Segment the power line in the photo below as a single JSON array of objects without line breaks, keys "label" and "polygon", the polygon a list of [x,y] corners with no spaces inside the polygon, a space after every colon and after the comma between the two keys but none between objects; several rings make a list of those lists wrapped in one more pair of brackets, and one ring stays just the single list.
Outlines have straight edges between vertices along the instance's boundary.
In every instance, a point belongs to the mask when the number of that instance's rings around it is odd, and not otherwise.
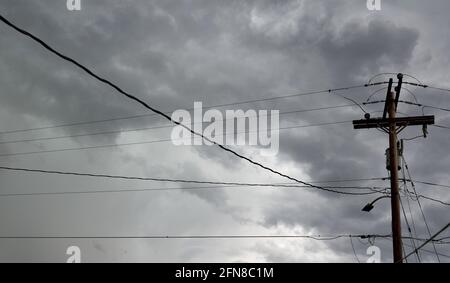
[{"label": "power line", "polygon": [[[234,186],[220,186],[208,187],[202,186],[204,187],[177,187],[169,188],[137,189],[128,189],[106,190],[100,190],[78,191],[50,192],[43,192],[21,193],[4,193],[0,194],[0,197],[10,197],[33,196],[38,196],[61,195],[68,195],[91,194],[114,193],[144,192],[161,191],[185,191],[198,190],[221,189],[221,188],[228,189],[242,189],[248,187]],[[353,187],[325,187],[323,188],[336,189],[345,189],[370,190],[374,190],[373,194],[377,193],[377,188]],[[300,186],[298,187],[291,187],[294,188],[311,188],[308,186]],[[275,185],[271,188],[291,188],[289,187],[278,187]],[[254,188],[257,186],[253,186],[249,188]]]},{"label": "power line", "polygon": [[[158,143],[165,142],[170,142],[174,139],[160,139],[162,140],[157,140],[140,142],[136,142],[116,144],[112,144],[92,146],[83,147],[67,148],[51,150],[47,150],[24,152],[14,153],[0,154],[0,157],[20,156],[24,155],[39,154],[45,153],[64,152],[71,151],[86,150],[104,148],[127,146]],[[351,121],[341,121],[337,122],[330,122],[314,124],[294,126],[281,127],[277,129],[272,130],[285,130],[302,128],[315,127],[344,124],[351,123]],[[215,136],[225,136],[231,134],[238,134],[251,133],[248,131],[242,131],[244,132],[231,133],[219,134]],[[186,139],[176,139],[179,140],[188,140]]]},{"label": "power line", "polygon": [[[410,237],[416,236],[417,235],[413,235],[411,227],[409,223],[409,221],[404,208],[403,202],[400,195],[399,194],[399,198],[401,207],[405,221]],[[417,251],[416,256],[416,258],[419,263],[421,261],[419,253]],[[416,248],[416,245],[414,240],[412,238],[410,241],[414,248]],[[405,190],[406,191],[408,191],[406,182],[404,182]],[[403,167],[402,169],[402,173],[405,174],[404,171]],[[403,246],[403,251],[405,254],[405,250]],[[412,214],[411,216],[411,221],[412,219]],[[402,244],[403,245],[404,245],[403,241]]]},{"label": "power line", "polygon": [[[407,255],[406,255],[404,259],[408,258],[410,256],[422,248],[430,242],[431,242],[439,235],[443,232],[449,227],[450,227],[450,221],[449,223],[432,236],[426,241],[423,243],[413,251]],[[437,254],[436,248],[435,250],[436,254]],[[438,258],[439,260],[439,255]]]},{"label": "power line", "polygon": [[299,238],[315,240],[320,241],[328,241],[335,240],[343,238],[356,237],[385,237],[382,235],[339,235],[335,236],[307,235],[179,235],[181,236],[173,235],[155,235],[150,236],[146,235],[147,236],[0,236],[0,239],[253,239],[288,238]]},{"label": "power line", "polygon": [[368,181],[384,181],[387,179],[384,177],[377,177],[373,178],[367,178],[349,179],[334,180],[320,181],[315,181],[311,183],[317,183],[315,184],[322,183],[320,184],[327,183],[336,183],[351,182]]},{"label": "power line", "polygon": [[[408,101],[402,100],[398,100],[399,103],[401,103],[416,106],[424,108],[429,108],[450,112],[450,109],[448,108],[439,107],[425,104]],[[387,102],[384,100],[378,100],[374,101],[367,101],[362,103],[362,105],[365,105],[382,103]]]},{"label": "power line", "polygon": [[[450,242],[443,241],[445,240],[449,238],[450,237],[443,237],[445,238],[433,239],[432,242],[438,244],[446,245],[450,244]],[[402,239],[408,239],[406,240],[412,239],[414,240],[423,242],[428,241],[428,238],[411,237],[407,236],[402,236]],[[390,235],[387,237],[383,237],[386,238],[391,237]]]},{"label": "power line", "polygon": [[447,92],[450,92],[450,89],[446,88],[438,87],[428,86],[428,88],[432,89],[439,90]]},{"label": "power line", "polygon": [[[384,87],[375,91],[369,96],[368,97],[365,102],[367,104],[371,104],[370,101],[372,98],[373,97],[382,91],[384,91],[388,89],[388,87]],[[410,90],[405,87],[401,88],[406,91],[407,91],[408,94],[412,96],[415,102],[418,103],[418,100],[415,94]]]},{"label": "power line", "polygon": [[[133,235],[113,236],[51,236],[47,235],[43,236],[0,236],[0,239],[76,239],[122,239],[126,240],[127,239],[276,239],[282,238],[287,239],[291,238],[294,239],[308,239],[320,241],[330,241],[345,238],[376,239],[374,238],[391,238],[391,235],[371,234],[367,235],[361,234],[341,234],[334,236],[310,235],[147,235],[137,236]],[[441,240],[429,239],[416,239],[426,242],[438,242]],[[401,237],[404,239],[409,239],[409,237]]]},{"label": "power line", "polygon": [[436,90],[442,91],[443,92],[439,94],[450,94],[450,90],[449,88],[439,87],[429,85],[420,83],[404,82],[402,83],[406,84],[411,85],[418,87],[426,88]]},{"label": "power line", "polygon": [[450,130],[450,127],[441,125],[432,125],[435,127],[439,128],[446,129]]},{"label": "power line", "polygon": [[[244,185],[240,186],[236,185],[222,186],[212,186],[190,187],[153,188],[129,189],[100,190],[73,191],[53,192],[42,192],[20,193],[0,193],[0,197],[9,197],[32,196],[64,195],[94,194],[117,193],[143,192],[166,191],[180,191],[199,190],[222,189],[235,189],[258,188],[257,184],[253,186]],[[367,195],[385,192],[385,188],[379,187],[357,186],[322,186],[326,189],[343,190],[356,190],[360,191],[365,190],[370,192],[355,194],[358,195]],[[264,188],[272,188],[276,189],[285,188],[290,188],[294,189],[303,188],[311,188],[308,186],[296,186],[279,184],[270,184],[270,186],[259,187]],[[442,201],[421,195],[419,197],[445,205],[450,206],[450,204]]]},{"label": "power line", "polygon": [[[422,248],[422,249],[419,250],[423,252],[435,254],[435,252],[433,251]],[[444,254],[440,252],[438,252],[439,256],[446,257],[446,258],[450,258],[450,255]],[[410,248],[416,249],[414,247],[405,243],[404,244],[404,245]],[[387,240],[386,238],[382,238],[382,239],[386,239]]]},{"label": "power line", "polygon": [[[416,236],[417,235],[413,235],[411,227],[404,207],[403,202],[400,195],[399,194],[399,198],[401,207],[405,221],[410,237]],[[418,252],[416,252],[416,257],[418,262],[420,262],[421,261],[420,256]],[[406,181],[402,181],[404,182],[404,188],[406,192],[408,192],[407,183]],[[404,166],[402,166],[402,174],[404,179],[406,179],[405,175]],[[411,239],[411,244],[412,244],[415,249],[416,247],[415,240]],[[413,220],[412,214],[411,216],[411,220]],[[405,252],[405,250],[403,247],[403,252]],[[404,244],[403,242],[402,245]]]},{"label": "power line", "polygon": [[[448,185],[439,184],[425,181],[414,180],[410,179],[403,179],[400,181],[406,180],[408,182],[413,183],[417,183],[425,185],[439,187],[446,188],[450,188],[450,186]],[[382,178],[380,179],[387,180],[389,179],[389,177],[385,178]]]},{"label": "power line", "polygon": [[360,264],[360,261],[356,253],[353,242],[352,237],[349,237],[350,242],[353,253],[355,258],[358,264],[359,262]]},{"label": "power line", "polygon": [[446,188],[450,188],[450,186],[448,185],[438,184],[429,182],[414,180],[408,179],[409,182],[413,182],[425,185],[440,187]]},{"label": "power line", "polygon": [[[382,72],[384,73],[380,73],[376,75],[375,75],[369,79],[368,83],[370,83],[376,78],[382,76],[388,76],[392,75],[397,76],[398,74],[399,73],[386,72]],[[402,73],[402,75],[413,79],[417,81],[420,85],[421,84],[423,83],[416,77],[412,75],[404,73]]]},{"label": "power line", "polygon": [[365,114],[369,113],[363,108],[365,107],[361,107],[363,106],[355,100],[351,98],[345,96],[337,93],[334,93],[338,96],[351,102],[356,106],[360,108],[363,113]]},{"label": "power line", "polygon": [[[355,182],[368,181],[384,181],[388,178],[384,177],[375,177],[373,178],[361,178],[347,179],[331,180],[311,181],[309,182],[316,184],[337,183]],[[246,185],[249,183],[234,183],[236,184],[231,183],[227,183],[221,182],[223,183],[211,183],[213,184],[234,185]],[[298,185],[294,185],[295,183],[275,183],[271,185],[293,185],[294,188],[295,187],[303,187]],[[0,170],[10,170],[17,171],[14,169],[24,169],[22,168],[18,168],[4,167],[0,166]],[[37,173],[44,173],[42,172],[34,172]],[[306,186],[304,187],[308,187],[310,186]],[[148,180],[143,180],[146,181]]]},{"label": "power line", "polygon": [[423,105],[423,109],[426,108],[430,108],[439,110],[443,111],[450,112],[450,109],[448,108],[438,107],[434,106],[426,105],[421,104],[422,107]]},{"label": "power line", "polygon": [[414,137],[408,138],[402,138],[403,141],[412,141],[420,138],[424,138],[424,135],[419,135]]},{"label": "power line", "polygon": [[[120,117],[107,119],[95,120],[80,122],[75,122],[55,125],[51,125],[39,127],[24,129],[20,129],[0,131],[0,135],[7,134],[33,131],[74,126],[90,124],[110,122],[113,121],[127,120],[146,117],[159,116],[153,113],[154,114],[145,114],[129,116]],[[232,103],[211,105],[212,106],[203,106],[203,109],[215,108],[229,106],[246,104],[256,102],[271,100],[281,99],[298,96],[303,96],[320,93],[326,93],[348,89],[352,89],[357,87],[350,87],[346,88],[340,88],[328,90],[316,91],[311,92],[307,92],[291,95],[274,97],[254,100],[250,100]],[[329,108],[325,107],[324,108],[308,109],[299,112],[306,112],[323,110],[336,108],[347,107],[352,107],[356,105],[352,104],[350,105],[334,106]],[[173,113],[173,111],[166,111],[165,114],[169,114]],[[195,108],[189,108],[188,111],[193,111]],[[364,84],[358,87],[366,87]]]},{"label": "power line", "polygon": [[422,195],[418,195],[418,198],[422,198],[432,201],[440,203],[447,206],[450,206],[450,203],[445,202],[437,199]]},{"label": "power line", "polygon": [[[201,181],[197,180],[175,179],[163,178],[145,177],[127,176],[113,175],[101,174],[97,174],[74,172],[70,172],[51,170],[45,170],[22,168],[18,168],[1,166],[0,169],[2,170],[15,171],[35,173],[47,174],[60,175],[77,176],[88,177],[100,178],[119,179],[129,180],[150,181],[163,182],[186,183],[200,184],[217,185],[221,185],[263,187],[280,187],[293,188],[300,187],[297,185],[276,184],[258,183],[249,183],[227,182]],[[347,195],[366,195],[378,193],[378,192],[357,193],[355,192],[344,192],[326,188],[324,187],[317,187],[322,190],[335,193]],[[310,187],[312,186],[304,185]]]},{"label": "power line", "polygon": [[[265,188],[274,188],[272,189],[289,188],[295,189],[302,188],[311,188],[308,186],[282,186],[284,185],[279,186],[276,184],[270,184],[274,186],[269,187],[247,186],[239,186],[235,185],[231,186],[211,186],[189,187],[180,187],[158,188],[127,189],[101,190],[72,191],[54,192],[42,192],[20,193],[1,193],[0,197],[9,197],[32,196],[62,195],[94,194],[113,193],[145,192],[166,191],[187,191],[194,190],[227,189]],[[375,187],[353,186],[323,186],[328,189],[345,190],[360,190],[358,191],[366,190],[371,192],[370,194],[380,193],[385,189]]]},{"label": "power line", "polygon": [[[73,172],[67,172],[40,170],[21,168],[0,167],[0,170],[18,171],[27,172],[49,174],[66,175],[92,177],[96,177],[133,180],[151,181],[206,184],[223,185],[221,186],[184,187],[162,188],[123,189],[107,190],[70,191],[58,192],[42,192],[20,193],[6,193],[0,194],[0,197],[38,196],[53,195],[66,195],[89,194],[116,193],[142,192],[161,191],[186,190],[228,189],[240,189],[249,187],[252,188],[256,187],[267,188],[310,188],[310,186],[293,185],[292,183],[275,183],[271,184],[265,183],[259,183],[217,182],[190,180],[150,178],[127,176],[93,174],[89,174]],[[320,186],[324,189],[331,192],[347,195],[369,195],[381,193],[386,189],[382,187],[370,186]],[[336,182],[367,180],[375,180],[378,178],[374,178],[370,179],[360,179],[339,181],[341,180],[310,182],[314,184]],[[450,204],[433,198],[422,195],[418,195],[419,198],[424,198],[431,201],[437,202],[444,205],[450,205]],[[369,192],[349,192],[337,191],[340,190],[365,190]]]},{"label": "power line", "polygon": [[[419,197],[416,190],[414,182],[411,182],[411,185],[413,189],[415,196],[416,196],[418,205],[428,233],[431,238],[431,232],[421,205]],[[404,157],[404,153],[401,157],[403,161],[403,165],[405,168],[409,178],[412,179],[408,164],[407,163],[405,158]],[[436,246],[432,242],[434,251],[435,251],[438,262],[440,262],[440,260],[439,256],[437,252]]]},{"label": "power line", "polygon": [[443,205],[450,206],[450,203],[445,202],[441,200],[438,200],[438,199],[423,195],[424,194],[416,194],[415,192],[416,198],[413,200],[417,201],[421,198],[438,203],[442,204]]},{"label": "power line", "polygon": [[[408,196],[407,194],[406,200],[408,207],[409,213],[411,220],[413,232],[413,236],[416,237],[418,236],[417,231],[415,223],[414,218],[411,207],[410,201]],[[417,255],[420,262],[420,253],[418,250]],[[405,186],[406,192],[408,189],[405,181]],[[416,247],[414,243],[414,245],[414,250]],[[402,167],[404,173],[404,166],[403,168]]]},{"label": "power line", "polygon": [[[0,141],[0,144],[6,144],[27,142],[31,142],[48,140],[52,140],[72,138],[89,136],[106,135],[121,134],[119,133],[131,132],[144,131],[158,129],[168,128],[173,127],[173,124],[167,124],[165,125],[155,126],[151,127],[147,127],[132,129],[127,129],[110,131],[96,132],[83,134],[67,135],[52,137],[45,137],[39,138],[25,139],[5,141]],[[340,105],[338,106],[334,106],[308,109],[289,111],[279,113],[279,115],[283,115],[308,112],[323,110],[326,110],[340,108],[354,106],[352,105]],[[225,119],[215,120],[215,122],[225,121],[230,120],[234,120],[234,118]],[[206,122],[204,122],[193,123],[196,124],[202,124]],[[255,117],[254,115],[247,117]],[[248,118],[246,117],[242,117],[243,119]]]},{"label": "power line", "polygon": [[402,83],[412,85],[418,87],[433,89],[438,90],[439,90],[447,92],[450,92],[450,90],[449,88],[445,88],[441,87],[431,86],[427,84],[423,84],[419,82],[420,83],[404,82]]},{"label": "power line", "polygon": [[193,134],[202,138],[207,141],[232,154],[239,158],[244,160],[265,170],[290,180],[319,189],[323,189],[318,186],[308,183],[293,177],[271,168],[242,155],[237,152],[206,137],[202,133],[198,133],[190,128],[177,121],[173,120],[171,117],[159,110],[151,106],[139,98],[122,90],[120,87],[108,80],[99,76],[85,66],[73,59],[57,51],[42,40],[29,32],[20,28],[9,21],[0,14],[0,20],[15,30],[33,40],[52,53],[64,60],[73,64],[97,80],[111,87],[124,96],[138,103],[144,107],[173,123],[184,128]]}]

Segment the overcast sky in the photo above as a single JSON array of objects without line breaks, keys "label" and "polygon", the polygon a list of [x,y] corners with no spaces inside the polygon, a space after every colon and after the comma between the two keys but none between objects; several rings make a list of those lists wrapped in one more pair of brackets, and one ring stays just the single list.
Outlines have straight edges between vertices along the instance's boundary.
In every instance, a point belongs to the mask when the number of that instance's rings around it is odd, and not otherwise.
[{"label": "overcast sky", "polygon": [[[14,23],[40,37],[61,52],[78,60],[156,108],[165,111],[193,108],[194,101],[201,101],[206,106],[363,84],[379,73],[407,73],[430,85],[450,88],[449,1],[382,0],[382,11],[368,11],[365,0],[231,1],[213,1],[81,0],[81,11],[68,11],[64,0],[0,0],[0,13]],[[0,196],[0,236],[277,235],[390,234],[390,206],[388,200],[380,200],[369,214],[360,209],[378,195],[358,196],[338,195],[313,189],[244,188],[63,195]],[[288,181],[212,146],[175,146],[170,142],[27,154],[12,154],[170,139],[172,128],[118,133],[121,130],[166,125],[166,121],[154,116],[21,132],[0,134],[0,166],[149,177],[239,182],[275,183]],[[0,132],[149,114],[146,109],[92,78],[4,24],[0,24]],[[81,247],[82,261],[217,262],[357,262],[349,238],[330,241],[317,241],[305,239],[118,240],[46,240],[18,239],[0,240],[0,261],[37,262],[66,261],[66,247],[74,245]],[[387,176],[384,153],[388,145],[387,135],[376,130],[354,130],[350,122],[332,125],[280,130],[280,152],[274,157],[262,157],[256,147],[234,146],[236,151],[289,175],[305,181],[343,180]],[[182,186],[175,183],[128,181],[37,174],[0,170],[0,194],[131,189],[172,188]],[[414,180],[450,185],[450,158],[448,154],[450,130],[430,126],[428,138],[405,142],[404,153]],[[287,111],[347,105],[348,101],[334,94],[321,94],[217,108],[221,111],[239,109],[261,109]],[[280,127],[347,121],[363,118],[363,112],[356,106],[280,116]],[[449,207],[426,199],[419,199],[432,234],[447,224],[450,218]],[[409,87],[419,103],[450,108],[450,92]],[[417,201],[402,196],[406,214],[418,237],[429,237]],[[415,185],[418,193],[450,203],[449,188]],[[382,86],[338,92],[361,103]],[[113,131],[117,133],[30,142],[4,143],[10,141],[104,132]],[[391,261],[391,239],[377,239],[374,244],[380,248],[383,261]],[[425,108],[425,114],[434,114],[439,125],[450,126],[449,112]],[[352,239],[359,261],[366,262],[368,241]],[[335,183],[340,186],[389,186],[385,180]],[[422,115],[421,107],[402,104],[399,108],[400,115]],[[442,262],[450,262],[450,246],[436,244]],[[422,127],[410,127],[401,133],[402,139],[421,135]],[[438,261],[429,244],[421,255],[423,261]],[[381,103],[365,107],[376,116],[384,109]],[[402,99],[415,102],[414,96],[405,91]],[[384,100],[384,89],[372,100]],[[409,235],[402,215],[404,237]],[[405,241],[405,250],[411,251],[411,241]],[[388,76],[379,76],[375,81],[386,80]]]}]

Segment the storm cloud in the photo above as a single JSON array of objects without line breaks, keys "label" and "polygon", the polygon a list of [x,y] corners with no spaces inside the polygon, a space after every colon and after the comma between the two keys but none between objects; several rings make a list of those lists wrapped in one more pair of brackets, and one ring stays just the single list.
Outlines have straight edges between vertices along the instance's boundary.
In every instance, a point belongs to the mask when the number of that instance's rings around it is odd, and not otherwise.
[{"label": "storm cloud", "polygon": [[[448,28],[448,1],[383,1],[382,11],[368,11],[365,1],[199,1],[126,1],[112,0],[82,1],[82,11],[67,11],[65,1],[1,0],[0,13],[17,25],[35,34],[63,53],[73,57],[136,96],[163,111],[192,108],[197,100],[208,106],[363,84],[376,74],[405,72],[431,85],[449,88]],[[168,125],[165,121],[52,54],[2,23],[0,27],[0,162],[2,166],[180,179],[268,183],[286,181],[212,146],[175,146],[168,142],[20,155],[10,154],[170,139],[171,127],[131,132],[122,130]],[[297,234],[301,235],[390,234],[390,212],[388,200],[380,201],[371,213],[361,212],[361,208],[376,197],[339,195],[312,189],[223,188],[191,190],[185,184],[185,190],[92,194],[0,197],[0,236],[78,235],[83,236],[162,235],[254,235]],[[309,239],[217,240],[0,240],[0,261],[65,261],[67,246],[80,245],[83,261],[169,261],[350,262],[356,260],[349,239],[321,242]],[[280,130],[280,153],[274,157],[262,157],[253,147],[232,147],[239,152],[301,180],[318,181],[387,177],[384,153],[388,144],[387,135],[375,130],[354,130],[349,121],[362,118],[364,114],[357,105],[280,116],[281,127],[348,121],[340,124]],[[179,184],[55,176],[1,170],[0,194],[100,190],[177,188]],[[428,137],[405,142],[405,156],[413,179],[449,185],[449,130],[430,126]],[[260,109],[289,111],[353,104],[335,93],[312,95],[223,107],[217,109]],[[446,224],[450,216],[448,206],[420,198],[425,217],[432,233]],[[406,86],[422,104],[450,108],[450,93]],[[413,219],[418,238],[428,238],[428,232],[416,201],[405,196],[402,200],[409,220]],[[381,248],[383,261],[392,260],[390,239],[377,239],[375,243],[354,239],[353,243],[360,261],[365,261],[367,247],[373,243]],[[449,189],[416,183],[417,192],[448,203],[450,199]],[[344,91],[338,93],[361,103],[381,86]],[[434,114],[439,125],[450,126],[449,112],[425,107],[426,114]],[[339,182],[334,185],[387,187],[386,181]],[[409,115],[422,115],[422,108],[401,104],[399,111]],[[78,136],[37,142],[4,142],[57,136]],[[422,129],[411,127],[400,134],[403,139],[422,134]],[[77,125],[11,133],[4,132],[81,122]],[[370,104],[364,109],[376,117],[384,105]],[[422,255],[423,261],[437,261],[429,245]],[[448,245],[437,245],[439,253],[450,256]],[[114,132],[106,135],[83,135],[97,132]],[[385,99],[382,90],[373,100]],[[107,119],[112,121],[97,123],[82,123]],[[404,100],[414,99],[404,91]],[[441,256],[441,261],[449,262],[449,257]],[[377,80],[385,80],[390,76],[382,75]],[[402,233],[409,235],[405,224]],[[142,116],[128,119],[116,118]]]}]

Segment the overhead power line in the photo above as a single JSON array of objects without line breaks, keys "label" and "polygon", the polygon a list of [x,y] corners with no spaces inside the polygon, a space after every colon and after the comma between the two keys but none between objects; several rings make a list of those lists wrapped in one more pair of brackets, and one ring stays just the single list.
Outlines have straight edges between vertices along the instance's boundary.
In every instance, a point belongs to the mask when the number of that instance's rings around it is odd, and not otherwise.
[{"label": "overhead power line", "polygon": [[[420,251],[432,254],[436,254],[434,253],[436,252],[422,248]],[[450,258],[450,255],[444,254],[445,253],[438,252],[439,256],[443,257]],[[413,246],[406,243],[404,243],[404,245],[410,248],[416,249]],[[386,240],[389,238],[381,238]]]},{"label": "overhead power line", "polygon": [[[168,124],[162,125],[157,126],[147,127],[132,129],[126,129],[110,131],[105,131],[89,133],[82,134],[66,135],[51,137],[46,137],[26,139],[0,141],[0,144],[6,144],[28,142],[32,142],[50,140],[54,140],[72,138],[91,136],[104,135],[110,135],[123,133],[128,132],[146,131],[151,130],[168,128],[173,127],[173,124]],[[341,105],[337,106],[333,106],[309,109],[296,110],[283,112],[280,112],[279,115],[284,115],[309,112],[322,110],[326,110],[354,106],[352,105]],[[234,120],[234,118],[226,119],[214,120],[219,122],[221,121]],[[206,122],[199,122],[196,124],[202,124]],[[254,116],[248,116],[242,118],[252,117],[256,117]]]},{"label": "overhead power line", "polygon": [[[450,188],[450,186],[448,185],[434,183],[426,181],[421,181],[413,179],[400,179],[400,181],[406,181],[412,183],[417,183],[429,186],[439,187],[444,188]],[[391,178],[387,177],[384,177],[386,178],[380,178],[384,180],[388,180]]]},{"label": "overhead power line", "polygon": [[[368,83],[370,83],[375,80],[374,79],[379,77],[382,76],[386,76],[393,75],[395,76],[399,73],[387,72],[382,72],[384,73],[380,73],[376,75],[375,75],[369,79]],[[422,83],[418,78],[414,76],[409,74],[403,73],[403,76],[411,78],[416,81],[417,81],[418,84],[422,84]]]},{"label": "overhead power line", "polygon": [[[27,172],[49,174],[66,175],[92,177],[119,179],[147,181],[205,184],[220,185],[220,186],[183,187],[161,188],[122,189],[106,190],[69,191],[57,192],[41,192],[19,193],[1,193],[0,197],[38,196],[53,195],[67,195],[90,194],[115,193],[143,192],[187,190],[231,189],[254,188],[275,188],[273,189],[288,188],[296,189],[303,188],[310,188],[310,186],[302,185],[296,185],[292,183],[250,183],[205,181],[172,179],[152,178],[143,177],[125,176],[97,174],[89,174],[74,172],[68,172],[41,170],[22,168],[0,167],[0,170],[18,171]],[[370,186],[320,186],[324,189],[331,192],[347,195],[370,195],[380,193],[384,193],[386,189],[384,187]],[[314,184],[336,182],[368,180],[379,180],[382,178],[373,178],[369,179],[339,180],[310,182]],[[418,198],[422,198],[445,205],[450,206],[450,204],[434,198],[423,195],[417,195]],[[358,192],[347,192],[341,190],[358,190]],[[364,190],[367,192],[362,192]]]},{"label": "overhead power line", "polygon": [[[67,123],[54,125],[50,125],[38,127],[23,129],[5,130],[0,132],[1,135],[15,133],[35,131],[42,130],[75,126],[91,124],[133,119],[158,116],[158,114],[153,113],[151,114],[145,114],[128,116],[105,119],[77,122]],[[253,100],[249,100],[232,103],[220,104],[213,105],[207,106],[203,106],[203,109],[217,108],[221,107],[245,104],[270,100],[283,99],[291,97],[303,96],[315,94],[326,93],[338,91],[346,89],[352,89],[357,87],[353,87],[332,89],[330,90],[326,90],[309,92],[305,92],[292,95],[282,96]],[[298,112],[309,112],[330,109],[336,108],[353,107],[355,106],[355,102],[351,104],[347,105],[327,107],[312,109],[299,110]],[[170,115],[174,111],[167,111],[163,113]],[[195,108],[190,108],[185,110],[193,111]],[[360,87],[366,87],[366,85],[361,85]]]},{"label": "overhead power line", "polygon": [[[415,187],[415,183],[412,181],[411,180],[411,185],[413,189],[415,196],[416,196],[418,205],[428,233],[431,238],[431,231],[430,229],[426,218],[420,201],[420,197],[418,195]],[[407,173],[409,178],[412,180],[412,177],[410,172],[409,167],[403,154],[401,157],[401,158],[403,162],[402,167],[403,165],[406,170],[406,174]],[[440,260],[436,247],[433,242],[433,246],[437,259],[437,261],[440,262]],[[407,258],[407,257],[408,256],[404,257]]]},{"label": "overhead power line", "polygon": [[329,241],[344,238],[355,237],[353,238],[386,237],[390,237],[383,235],[342,235],[332,236],[310,235],[166,235],[168,236],[160,235],[151,235],[149,236],[0,236],[0,239],[259,239],[282,238],[301,238],[314,240],[321,241]]},{"label": "overhead power line", "polygon": [[[264,188],[283,189],[290,188],[294,189],[303,188],[311,188],[308,186],[292,186],[281,184],[266,184],[272,186],[249,186],[245,185],[213,186],[185,187],[154,188],[126,189],[93,190],[77,191],[47,192],[12,193],[0,193],[0,197],[10,197],[33,196],[71,195],[96,194],[124,193],[143,192],[172,191],[181,191],[204,190],[231,189],[241,189],[255,188],[259,189]],[[326,189],[341,190],[348,190],[367,191],[364,193],[356,193],[358,194],[349,193],[352,195],[368,195],[386,192],[386,189],[382,187],[356,186],[321,186]],[[422,195],[418,195],[419,198],[423,198],[443,205],[450,206],[450,203],[447,203],[440,200]]]},{"label": "overhead power line", "polygon": [[421,194],[416,197],[421,198],[423,198],[428,200],[431,201],[437,202],[444,205],[449,206],[450,206],[450,203],[445,202],[441,200],[439,200],[435,198],[430,197],[422,195],[423,194]]},{"label": "overhead power line", "polygon": [[450,127],[441,125],[434,125],[434,127],[445,129],[446,129],[450,130]]},{"label": "overhead power line", "polygon": [[[348,234],[350,235],[343,234],[331,236],[313,235],[297,235],[291,234],[293,235],[140,235],[104,236],[52,236],[48,235],[32,236],[0,236],[1,240],[14,239],[14,240],[21,239],[41,240],[50,239],[105,239],[103,240],[111,239],[126,240],[135,239],[139,240],[152,239],[194,239],[290,239],[307,239],[319,241],[329,241],[346,238],[374,239],[379,238],[384,239],[393,237],[391,235],[373,234],[366,235],[362,234]],[[417,240],[433,242],[440,242],[440,239],[415,239]],[[410,237],[402,237],[405,239],[410,239]]]},{"label": "overhead power line", "polygon": [[[304,186],[300,186],[291,184],[278,184],[256,183],[223,182],[207,181],[192,180],[180,179],[160,178],[148,177],[124,176],[116,175],[100,174],[96,174],[75,172],[71,172],[51,170],[44,170],[24,168],[20,168],[1,166],[0,170],[17,171],[35,173],[47,174],[60,175],[77,176],[90,177],[100,178],[119,179],[129,180],[150,181],[163,182],[186,183],[215,185],[247,186],[260,187],[279,187],[294,188],[298,187],[301,188]],[[317,186],[319,187],[314,186],[313,188],[319,188],[322,190],[339,194],[350,195],[367,195],[377,193],[379,192],[356,193],[358,192],[344,192],[326,188]],[[310,187],[312,186],[304,185]]]},{"label": "overhead power line", "polygon": [[404,257],[403,259],[405,259],[407,258],[421,249],[429,243],[433,241],[433,240],[447,229],[450,227],[450,222],[446,225],[432,236],[429,239],[423,243],[418,247]]},{"label": "overhead power line", "polygon": [[187,126],[177,121],[173,120],[170,116],[159,110],[151,106],[139,98],[123,90],[118,86],[112,82],[98,75],[91,70],[74,59],[67,56],[57,51],[41,39],[27,31],[17,26],[1,15],[0,16],[0,20],[18,32],[28,37],[38,43],[47,50],[62,59],[73,64],[97,80],[111,87],[121,94],[164,118],[173,123],[184,128],[193,134],[200,137],[209,142],[217,146],[223,150],[232,154],[239,158],[244,160],[267,171],[293,181],[319,189],[324,189],[320,187],[303,181],[262,164],[251,159],[241,154],[204,136],[202,133],[198,133]]},{"label": "overhead power line", "polygon": [[[0,197],[9,197],[32,196],[40,196],[63,195],[69,195],[92,194],[119,193],[142,192],[170,191],[182,191],[201,190],[232,189],[236,189],[255,188],[259,189],[262,187],[252,186],[202,186],[198,187],[182,187],[160,188],[125,189],[99,190],[73,191],[51,192],[41,192],[19,193],[1,193]],[[384,190],[383,188],[372,187],[354,186],[325,186],[324,188],[330,189],[341,190],[356,190],[361,191],[366,190],[372,192],[369,194],[374,194],[380,192]],[[289,188],[295,189],[302,188],[311,188],[308,186],[291,186],[293,187],[279,186],[273,183],[273,187],[263,187],[266,188],[274,188],[272,189]]]},{"label": "overhead power line", "polygon": [[[160,140],[147,141],[139,142],[123,143],[117,144],[112,144],[82,147],[68,148],[49,150],[45,150],[25,152],[12,153],[0,154],[0,157],[20,156],[27,155],[49,153],[62,152],[83,150],[87,150],[103,148],[110,148],[115,147],[130,146],[146,144],[160,143],[165,142],[170,142],[174,139],[162,139]],[[344,124],[351,123],[351,121],[340,121],[338,122],[330,122],[314,124],[305,125],[291,126],[281,127],[277,129],[272,130],[285,130],[302,128],[317,127]],[[218,134],[215,136],[225,136],[231,134],[238,134],[251,133],[248,131],[241,131],[243,132],[232,133]],[[179,140],[187,140],[185,139],[176,139]]]},{"label": "overhead power line", "polygon": [[449,92],[450,94],[450,89],[448,88],[433,86],[426,84],[418,83],[406,82],[402,82],[405,84],[412,85],[418,87],[426,88],[430,89],[439,90],[445,92]]},{"label": "overhead power line", "polygon": [[[398,103],[400,103],[412,105],[424,108],[429,108],[450,112],[450,109],[448,108],[439,107],[425,104],[408,101],[403,100],[399,100]],[[377,101],[373,101],[363,102],[362,105],[376,104],[380,103],[384,103],[387,101],[385,100],[375,100]]]},{"label": "overhead power line", "polygon": [[450,112],[450,109],[448,108],[439,107],[427,105],[422,104],[418,104],[418,106],[423,106],[423,108],[430,108],[443,111],[448,112]]}]

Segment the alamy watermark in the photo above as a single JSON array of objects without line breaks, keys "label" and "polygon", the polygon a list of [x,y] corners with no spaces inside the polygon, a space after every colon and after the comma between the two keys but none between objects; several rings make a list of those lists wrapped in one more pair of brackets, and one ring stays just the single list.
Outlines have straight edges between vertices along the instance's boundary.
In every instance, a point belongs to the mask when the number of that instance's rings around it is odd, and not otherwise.
[{"label": "alamy watermark", "polygon": [[81,0],[67,0],[66,5],[67,9],[70,11],[80,11],[81,9]]},{"label": "alamy watermark", "polygon": [[67,259],[66,263],[81,263],[81,251],[79,247],[77,246],[69,246],[66,251],[66,255],[70,255],[69,256]]},{"label": "alamy watermark", "polygon": [[[172,143],[177,146],[186,145],[213,145],[212,141],[218,144],[231,146],[235,145],[242,146],[246,145],[253,146],[261,146],[261,155],[266,156],[273,156],[277,154],[279,150],[279,110],[261,110],[226,110],[224,115],[221,111],[214,109],[210,109],[203,113],[203,107],[202,102],[194,102],[193,118],[188,110],[177,110],[172,113],[172,120],[176,121],[209,139],[210,141],[195,135],[183,126],[178,125],[173,128],[171,135]],[[205,122],[208,126],[204,127]]]},{"label": "alamy watermark", "polygon": [[380,263],[381,261],[381,251],[379,247],[375,246],[372,245],[367,248],[366,254],[370,256],[369,257],[366,261],[366,263]]},{"label": "alamy watermark", "polygon": [[371,11],[380,11],[381,9],[381,0],[367,0],[366,6],[367,4],[367,9]]}]

